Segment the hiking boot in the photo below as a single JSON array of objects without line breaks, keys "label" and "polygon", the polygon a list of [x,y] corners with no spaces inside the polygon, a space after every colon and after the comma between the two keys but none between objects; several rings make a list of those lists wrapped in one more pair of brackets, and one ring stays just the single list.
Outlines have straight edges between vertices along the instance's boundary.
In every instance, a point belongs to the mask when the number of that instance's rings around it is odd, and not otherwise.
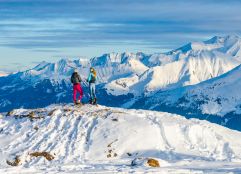
[{"label": "hiking boot", "polygon": [[94,97],[92,104],[96,105],[97,103],[97,99],[95,98]]},{"label": "hiking boot", "polygon": [[78,100],[74,102],[76,106],[77,105],[82,105],[81,101],[79,100]]},{"label": "hiking boot", "polygon": [[91,98],[89,101],[89,104],[93,104],[93,102]]}]

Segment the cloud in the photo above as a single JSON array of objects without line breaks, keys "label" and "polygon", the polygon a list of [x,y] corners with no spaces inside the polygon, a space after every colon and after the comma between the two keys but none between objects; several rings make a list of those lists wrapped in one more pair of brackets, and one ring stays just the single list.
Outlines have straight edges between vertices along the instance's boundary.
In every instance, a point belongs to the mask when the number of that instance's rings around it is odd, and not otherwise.
[{"label": "cloud", "polygon": [[57,50],[51,49],[53,50],[47,49],[34,49],[35,52],[39,52],[50,53],[58,53],[61,51]]},{"label": "cloud", "polygon": [[21,71],[29,68],[29,67],[20,63],[15,62],[15,63],[6,64],[0,65],[0,71],[9,73],[17,71]]},{"label": "cloud", "polygon": [[54,50],[53,52],[65,47],[85,47],[105,45],[125,45],[127,43],[149,48],[151,48],[168,45],[175,47],[184,42],[206,38],[213,35],[241,34],[241,2],[237,0],[230,0],[228,5],[225,0],[191,0],[181,1],[177,0],[169,1],[152,0],[154,1],[138,0],[131,1],[127,0],[118,1],[112,0],[47,0],[0,0],[0,45],[7,47],[36,50],[40,52],[45,50],[50,52]]}]

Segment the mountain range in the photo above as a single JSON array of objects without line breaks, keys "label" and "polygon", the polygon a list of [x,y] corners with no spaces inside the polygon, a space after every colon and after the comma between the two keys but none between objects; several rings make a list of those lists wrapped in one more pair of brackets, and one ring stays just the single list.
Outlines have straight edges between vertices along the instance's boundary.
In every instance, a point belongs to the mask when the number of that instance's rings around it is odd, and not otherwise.
[{"label": "mountain range", "polygon": [[4,77],[0,77],[0,112],[5,112],[15,108],[29,108],[44,107],[53,103],[67,103],[72,102],[72,87],[70,81],[70,77],[74,69],[78,69],[83,81],[82,84],[85,92],[84,101],[88,101],[88,86],[85,80],[87,76],[90,67],[94,67],[97,71],[98,77],[97,88],[98,102],[103,105],[130,108],[139,108],[165,111],[182,114],[189,118],[192,117],[204,119],[235,129],[241,130],[238,126],[240,123],[240,114],[241,98],[237,91],[240,89],[240,80],[241,48],[241,38],[237,36],[230,36],[220,37],[216,36],[206,41],[189,43],[179,48],[166,53],[147,54],[141,53],[111,53],[89,59],[70,60],[66,59],[62,59],[55,63],[43,62],[31,69]]}]

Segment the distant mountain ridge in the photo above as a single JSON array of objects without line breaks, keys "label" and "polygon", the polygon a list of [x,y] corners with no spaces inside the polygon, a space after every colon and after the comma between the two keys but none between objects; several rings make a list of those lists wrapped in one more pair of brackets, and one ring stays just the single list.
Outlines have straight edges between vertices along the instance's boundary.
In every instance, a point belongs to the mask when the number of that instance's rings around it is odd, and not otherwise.
[{"label": "distant mountain ridge", "polygon": [[[89,59],[82,59],[74,60],[62,59],[55,63],[43,62],[29,70],[0,78],[0,111],[3,112],[14,108],[25,107],[29,108],[44,107],[53,103],[71,102],[72,97],[72,87],[69,79],[74,69],[78,69],[83,81],[83,85],[85,93],[85,101],[88,97],[88,89],[85,81],[90,67],[95,67],[98,73],[97,92],[99,103],[110,106],[118,106],[130,108],[137,107],[138,103],[147,98],[147,104],[141,105],[145,108],[155,109],[156,102],[149,106],[148,101],[151,100],[159,102],[156,96],[163,98],[162,93],[175,97],[181,94],[175,91],[190,89],[189,85],[197,85],[201,82],[217,77],[232,70],[241,64],[241,38],[237,36],[230,36],[220,37],[216,36],[206,41],[190,43],[172,51],[165,53],[156,54],[132,53],[111,53]],[[197,114],[208,114],[201,110]],[[217,113],[208,111],[209,114],[220,115]],[[165,101],[168,103],[168,97]]]}]

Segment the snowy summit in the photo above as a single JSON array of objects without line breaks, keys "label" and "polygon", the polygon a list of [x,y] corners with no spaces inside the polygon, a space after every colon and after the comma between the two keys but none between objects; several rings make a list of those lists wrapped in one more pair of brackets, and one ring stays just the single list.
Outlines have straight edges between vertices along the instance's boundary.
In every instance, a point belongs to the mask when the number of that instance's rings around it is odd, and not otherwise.
[{"label": "snowy summit", "polygon": [[114,173],[121,172],[148,172],[189,173],[211,172],[220,171],[225,173],[232,172],[241,172],[241,144],[240,139],[241,133],[204,121],[194,119],[188,120],[180,116],[167,113],[141,110],[129,110],[99,106],[85,105],[80,108],[69,104],[67,105],[52,105],[45,108],[35,109],[30,110],[24,109],[16,109],[6,114],[2,114],[0,121],[0,138],[1,144],[0,159],[0,173],[14,173],[16,168],[11,166],[18,166],[17,172],[30,173],[42,172],[46,173],[53,172],[69,173],[84,172],[110,172]]}]

